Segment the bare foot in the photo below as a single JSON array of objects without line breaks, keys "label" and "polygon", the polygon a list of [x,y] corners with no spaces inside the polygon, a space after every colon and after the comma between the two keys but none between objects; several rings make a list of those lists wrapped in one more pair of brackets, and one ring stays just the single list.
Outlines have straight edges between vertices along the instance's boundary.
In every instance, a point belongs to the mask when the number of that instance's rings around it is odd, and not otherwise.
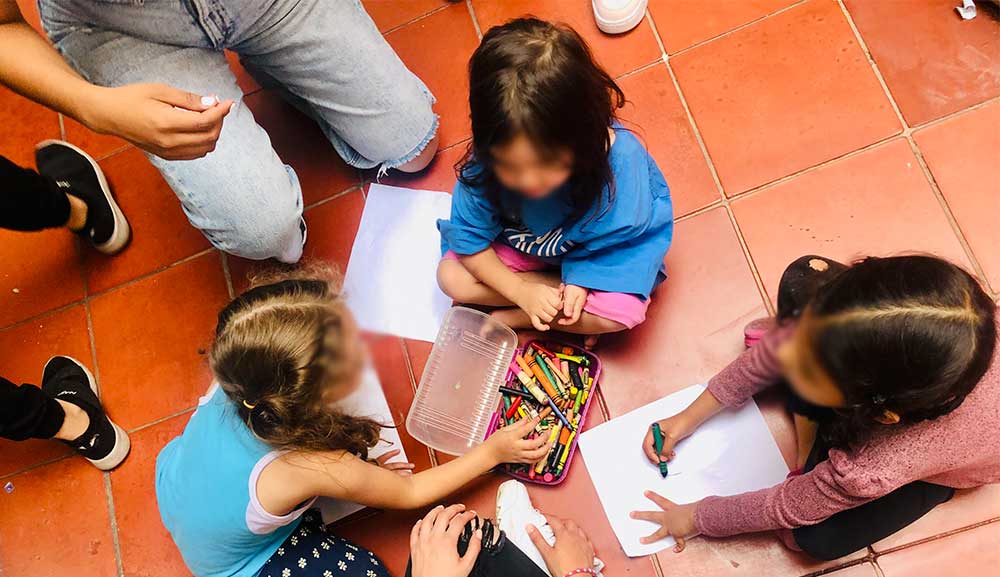
[{"label": "bare foot", "polygon": [[597,345],[600,335],[585,335],[583,341],[583,345],[586,350],[591,350]]}]

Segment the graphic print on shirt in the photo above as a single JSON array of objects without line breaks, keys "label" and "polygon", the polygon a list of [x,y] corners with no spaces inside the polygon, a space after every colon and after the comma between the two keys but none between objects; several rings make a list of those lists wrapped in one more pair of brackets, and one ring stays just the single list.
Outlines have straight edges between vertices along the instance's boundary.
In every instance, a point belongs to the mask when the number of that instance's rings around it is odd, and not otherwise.
[{"label": "graphic print on shirt", "polygon": [[521,226],[516,228],[511,227],[505,228],[502,233],[508,244],[519,251],[532,255],[542,257],[559,257],[565,255],[576,243],[564,239],[562,227],[552,229],[543,235],[538,236],[525,227]]}]

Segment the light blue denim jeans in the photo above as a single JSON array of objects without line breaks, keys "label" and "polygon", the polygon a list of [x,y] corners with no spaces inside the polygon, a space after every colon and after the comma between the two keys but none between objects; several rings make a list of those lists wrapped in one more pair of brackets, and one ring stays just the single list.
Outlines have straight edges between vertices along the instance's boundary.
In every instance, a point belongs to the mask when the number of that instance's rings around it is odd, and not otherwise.
[{"label": "light blue denim jeans", "polygon": [[293,263],[301,257],[302,192],[295,172],[278,158],[265,131],[255,122],[224,56],[223,48],[238,52],[245,67],[265,86],[278,88],[291,102],[317,120],[339,155],[356,168],[395,167],[414,159],[433,138],[439,122],[431,107],[434,99],[425,85],[404,66],[357,0],[38,0],[43,26],[66,60],[90,81],[105,87],[156,81],[198,94],[236,100],[213,153],[193,161],[170,161],[148,155],[180,199],[189,220],[220,250],[252,259],[276,258]]}]

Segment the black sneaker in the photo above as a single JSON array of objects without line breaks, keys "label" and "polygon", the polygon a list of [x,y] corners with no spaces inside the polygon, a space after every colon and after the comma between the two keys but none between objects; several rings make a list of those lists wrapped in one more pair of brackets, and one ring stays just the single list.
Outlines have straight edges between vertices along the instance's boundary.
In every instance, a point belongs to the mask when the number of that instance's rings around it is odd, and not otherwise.
[{"label": "black sneaker", "polygon": [[126,432],[108,418],[96,393],[96,385],[93,376],[86,367],[71,357],[57,356],[50,359],[45,366],[42,379],[42,389],[52,397],[78,406],[86,412],[90,419],[90,425],[83,435],[72,441],[63,441],[101,470],[111,470],[120,464],[128,454],[130,449],[130,441]]},{"label": "black sneaker", "polygon": [[47,140],[36,145],[35,155],[38,172],[52,179],[69,194],[82,200],[88,207],[86,223],[78,234],[87,238],[99,252],[111,255],[120,252],[130,240],[130,229],[128,223],[113,197],[105,177],[96,161],[79,148],[67,142],[56,140]]}]

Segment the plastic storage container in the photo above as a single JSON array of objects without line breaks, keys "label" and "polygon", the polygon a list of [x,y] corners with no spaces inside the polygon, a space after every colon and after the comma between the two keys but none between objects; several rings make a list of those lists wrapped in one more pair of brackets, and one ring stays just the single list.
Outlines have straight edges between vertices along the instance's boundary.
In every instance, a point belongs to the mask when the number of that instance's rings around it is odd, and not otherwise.
[{"label": "plastic storage container", "polygon": [[[580,433],[584,427],[591,407],[594,403],[597,396],[602,369],[600,360],[596,355],[589,351],[576,346],[550,339],[529,342],[525,347],[517,349],[518,355],[530,348],[533,343],[537,342],[550,349],[554,347],[570,347],[574,356],[585,356],[589,362],[590,377],[594,380],[587,401],[581,405],[576,433],[566,450],[568,454],[565,460],[565,465],[560,474],[551,476],[533,475],[517,470],[524,467],[508,464],[503,466],[506,473],[524,482],[534,483],[553,486],[562,483],[566,478],[576,450]],[[498,406],[491,424],[489,434],[496,432],[500,427],[504,407],[497,399]],[[507,369],[506,383],[508,387],[518,388],[518,380],[512,366]]]},{"label": "plastic storage container", "polygon": [[452,455],[464,454],[483,441],[488,435],[500,397],[499,387],[504,385],[510,365],[517,349],[517,336],[511,328],[481,312],[463,307],[452,307],[444,317],[406,421],[406,429],[412,437],[434,449]]}]

